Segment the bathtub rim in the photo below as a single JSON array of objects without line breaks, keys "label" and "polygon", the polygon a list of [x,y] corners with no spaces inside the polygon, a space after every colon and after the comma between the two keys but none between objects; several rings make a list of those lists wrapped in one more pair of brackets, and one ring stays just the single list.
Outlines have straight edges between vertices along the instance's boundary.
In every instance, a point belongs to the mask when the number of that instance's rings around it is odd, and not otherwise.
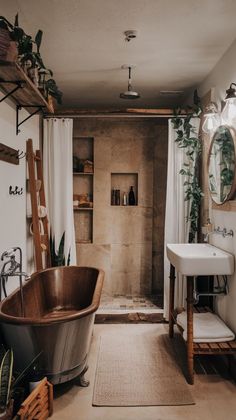
[{"label": "bathtub rim", "polygon": [[36,276],[43,272],[53,271],[60,268],[63,270],[67,268],[82,268],[96,270],[98,274],[91,304],[87,307],[73,314],[68,315],[50,319],[36,318],[18,317],[6,314],[2,310],[3,306],[10,300],[12,296],[20,290],[18,286],[7,298],[3,299],[0,303],[0,324],[5,323],[17,325],[30,325],[41,326],[62,323],[75,320],[84,317],[93,313],[97,310],[99,306],[103,283],[105,274],[104,270],[96,267],[71,265],[72,266],[64,266],[52,267],[34,272],[30,277],[30,279],[24,284],[29,284]]}]

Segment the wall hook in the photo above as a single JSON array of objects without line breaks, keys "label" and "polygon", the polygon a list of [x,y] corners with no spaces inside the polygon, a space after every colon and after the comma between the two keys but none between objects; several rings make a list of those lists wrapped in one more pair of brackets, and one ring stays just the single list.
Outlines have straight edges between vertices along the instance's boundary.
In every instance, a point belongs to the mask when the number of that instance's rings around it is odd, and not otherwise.
[{"label": "wall hook", "polygon": [[22,159],[26,157],[26,152],[18,150],[18,159]]}]

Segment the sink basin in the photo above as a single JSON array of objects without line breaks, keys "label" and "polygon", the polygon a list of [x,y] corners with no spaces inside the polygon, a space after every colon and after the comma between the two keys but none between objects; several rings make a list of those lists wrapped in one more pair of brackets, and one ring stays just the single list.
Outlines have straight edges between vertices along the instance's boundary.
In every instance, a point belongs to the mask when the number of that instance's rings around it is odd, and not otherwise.
[{"label": "sink basin", "polygon": [[209,244],[167,244],[167,256],[172,265],[176,268],[176,270],[186,276],[205,275],[231,275],[234,271],[234,256],[229,253]]}]

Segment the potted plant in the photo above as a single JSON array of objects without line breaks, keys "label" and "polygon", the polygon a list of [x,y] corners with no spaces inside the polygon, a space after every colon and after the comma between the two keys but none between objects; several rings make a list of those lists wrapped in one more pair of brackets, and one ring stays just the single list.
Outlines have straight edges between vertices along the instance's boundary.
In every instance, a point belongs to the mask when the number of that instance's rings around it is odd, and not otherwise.
[{"label": "potted plant", "polygon": [[0,420],[7,420],[12,418],[13,411],[12,388],[12,383],[13,361],[13,353],[11,349],[6,352],[5,353],[3,349],[1,353],[2,360],[1,358],[0,373]]},{"label": "potted plant", "polygon": [[47,80],[45,84],[46,92],[47,92],[48,102],[50,102],[50,96],[56,99],[58,104],[61,104],[62,102],[62,93],[58,88],[56,83],[54,79],[50,78],[52,79]]},{"label": "potted plant", "polygon": [[18,53],[16,40],[15,39],[15,35],[13,30],[13,26],[5,17],[1,16],[0,17],[0,59],[4,61],[12,62],[17,60]]},{"label": "potted plant", "polygon": [[67,261],[64,253],[65,235],[65,231],[62,236],[60,241],[58,250],[56,252],[55,247],[55,237],[52,237],[52,233],[50,236],[50,249],[51,261],[51,265],[52,267],[70,265],[70,251],[67,257]]},{"label": "potted plant", "polygon": [[0,420],[11,420],[13,417],[13,409],[16,413],[19,407],[14,404],[14,401],[18,400],[19,406],[25,398],[26,394],[25,390],[23,386],[19,386],[23,380],[26,376],[33,368],[41,353],[39,353],[21,373],[15,377],[13,375],[13,359],[14,361],[13,351],[10,349],[6,351],[2,345],[0,352]]}]

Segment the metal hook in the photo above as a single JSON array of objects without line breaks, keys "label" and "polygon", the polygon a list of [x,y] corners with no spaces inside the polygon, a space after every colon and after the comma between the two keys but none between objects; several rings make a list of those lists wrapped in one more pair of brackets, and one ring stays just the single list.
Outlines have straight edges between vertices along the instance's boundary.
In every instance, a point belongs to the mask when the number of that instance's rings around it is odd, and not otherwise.
[{"label": "metal hook", "polygon": [[20,150],[18,150],[18,154],[17,155],[18,159],[23,159],[26,155],[26,153],[22,151],[20,153]]}]

